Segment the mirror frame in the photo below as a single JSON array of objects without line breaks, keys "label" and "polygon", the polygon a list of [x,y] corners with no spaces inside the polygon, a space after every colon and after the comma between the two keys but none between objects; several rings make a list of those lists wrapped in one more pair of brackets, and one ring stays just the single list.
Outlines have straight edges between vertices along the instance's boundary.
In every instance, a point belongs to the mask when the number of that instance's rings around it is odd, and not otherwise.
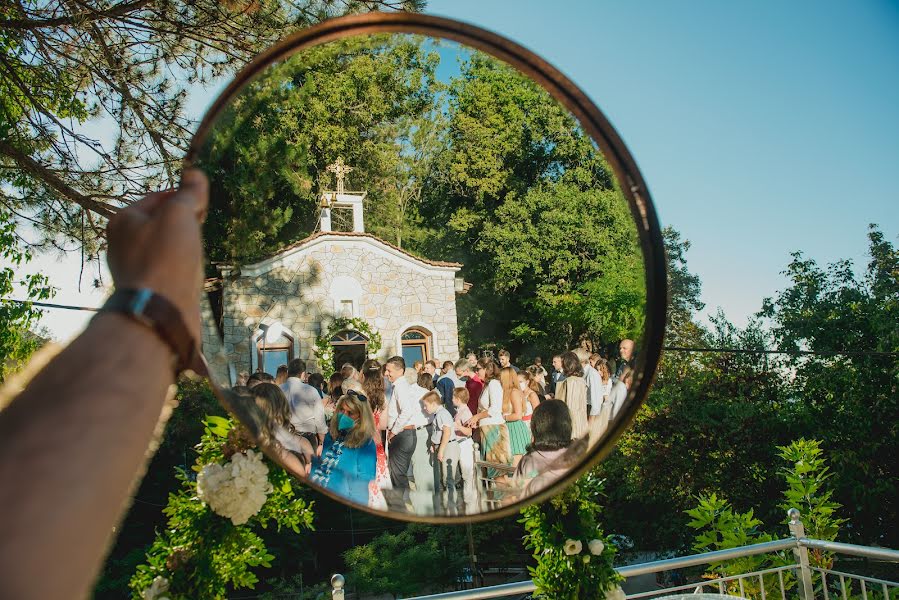
[{"label": "mirror frame", "polygon": [[[302,478],[303,483],[344,505],[375,515],[403,521],[438,524],[458,524],[491,521],[515,514],[528,505],[544,502],[566,488],[610,453],[621,434],[630,426],[648,394],[661,356],[667,313],[667,263],[660,225],[648,189],[635,161],[611,123],[583,91],[558,70],[533,52],[502,36],[470,24],[451,19],[416,13],[397,12],[393,13],[374,12],[331,19],[292,34],[261,53],[242,69],[208,109],[191,142],[184,167],[192,166],[213,126],[228,104],[245,86],[268,66],[310,47],[356,35],[398,33],[430,36],[454,41],[472,47],[507,63],[537,83],[575,116],[585,131],[597,144],[612,168],[627,201],[638,232],[644,263],[647,308],[642,342],[645,346],[637,356],[635,385],[629,390],[624,409],[610,425],[601,442],[593,445],[579,464],[547,488],[534,495],[499,509],[482,513],[451,516],[427,516],[381,510],[356,504],[331,491]],[[214,393],[222,404],[233,414],[232,404],[210,376]],[[271,452],[262,449],[277,462]]]}]

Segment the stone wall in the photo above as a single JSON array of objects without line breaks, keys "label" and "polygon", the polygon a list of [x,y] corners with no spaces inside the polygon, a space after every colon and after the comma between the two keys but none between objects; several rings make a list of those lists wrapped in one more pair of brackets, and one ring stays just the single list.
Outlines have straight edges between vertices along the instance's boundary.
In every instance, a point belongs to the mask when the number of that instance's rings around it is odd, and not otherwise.
[{"label": "stone wall", "polygon": [[255,276],[226,275],[224,283],[224,354],[237,371],[251,371],[255,364],[255,343],[250,339],[260,322],[267,324],[279,321],[295,340],[294,355],[310,363],[310,370],[317,370],[314,352],[314,341],[339,313],[342,299],[353,300],[354,317],[362,318],[382,335],[382,347],[377,357],[382,360],[400,353],[399,335],[411,326],[428,330],[432,337],[432,356],[442,360],[456,360],[459,354],[455,294],[455,268],[430,266],[405,256],[398,256],[384,245],[370,238],[336,238],[322,241],[274,263],[272,269]]}]

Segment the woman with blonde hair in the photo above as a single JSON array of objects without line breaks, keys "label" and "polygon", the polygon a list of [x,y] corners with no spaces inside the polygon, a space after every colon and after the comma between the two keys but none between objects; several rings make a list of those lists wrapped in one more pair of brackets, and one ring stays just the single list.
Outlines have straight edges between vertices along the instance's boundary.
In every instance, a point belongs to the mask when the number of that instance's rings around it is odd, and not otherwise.
[{"label": "woman with blonde hair", "polygon": [[522,419],[525,413],[525,400],[519,385],[518,373],[510,366],[502,369],[499,377],[503,392],[503,415],[509,432],[510,446],[512,457],[512,465],[516,466],[523,455],[527,452],[527,448],[531,441],[530,430]]},{"label": "woman with blonde hair", "polygon": [[376,476],[376,448],[374,437],[376,433],[372,412],[367,400],[355,391],[351,390],[337,401],[336,408],[323,444],[323,448],[320,459],[315,461],[310,480],[356,503],[367,506],[370,502],[369,493],[369,484]]},{"label": "woman with blonde hair", "polygon": [[484,459],[488,462],[511,465],[512,458],[508,428],[503,413],[503,387],[499,379],[499,366],[490,358],[484,357],[477,362],[477,375],[485,382],[478,404],[479,411],[469,420],[468,426],[480,428],[480,437]]},{"label": "woman with blonde hair", "polygon": [[572,439],[577,439],[587,434],[587,387],[581,362],[577,355],[571,351],[561,354],[562,368],[565,379],[558,384],[555,397],[565,402],[569,409],[572,423]]},{"label": "woman with blonde hair", "polygon": [[533,412],[542,400],[544,399],[541,393],[542,389],[536,378],[535,370],[537,368],[533,365],[523,370],[518,373],[518,384],[524,399],[524,414],[522,419],[529,427]]}]

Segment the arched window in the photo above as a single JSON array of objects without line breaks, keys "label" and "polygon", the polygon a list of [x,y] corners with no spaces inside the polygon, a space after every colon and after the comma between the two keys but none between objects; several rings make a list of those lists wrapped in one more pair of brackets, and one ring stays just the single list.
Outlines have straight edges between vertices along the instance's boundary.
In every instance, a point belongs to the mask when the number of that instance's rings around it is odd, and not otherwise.
[{"label": "arched window", "polygon": [[408,367],[411,367],[417,361],[425,362],[431,359],[431,334],[422,328],[415,327],[405,330],[401,337],[402,355]]},{"label": "arched window", "polygon": [[278,366],[286,364],[294,358],[294,338],[290,335],[286,333],[282,333],[280,337],[273,342],[268,342],[265,335],[260,335],[256,343],[257,351],[257,365],[261,366],[263,371],[272,375],[276,374]]}]

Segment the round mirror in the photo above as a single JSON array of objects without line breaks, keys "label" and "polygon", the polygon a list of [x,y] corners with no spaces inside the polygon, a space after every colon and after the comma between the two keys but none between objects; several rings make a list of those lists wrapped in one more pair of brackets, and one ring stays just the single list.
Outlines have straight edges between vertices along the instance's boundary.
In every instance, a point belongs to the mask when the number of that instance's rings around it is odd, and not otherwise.
[{"label": "round mirror", "polygon": [[555,493],[608,453],[646,396],[660,353],[665,313],[665,263],[659,227],[647,190],[632,158],[605,118],[578,88],[536,55],[492,33],[450,20],[411,14],[371,14],[328,21],[280,43],[250,64],[216,101],[194,139],[188,160],[210,176],[211,202],[204,235],[209,267],[205,284],[203,350],[219,397],[286,469],[335,500],[402,519],[441,522],[497,518]]}]

